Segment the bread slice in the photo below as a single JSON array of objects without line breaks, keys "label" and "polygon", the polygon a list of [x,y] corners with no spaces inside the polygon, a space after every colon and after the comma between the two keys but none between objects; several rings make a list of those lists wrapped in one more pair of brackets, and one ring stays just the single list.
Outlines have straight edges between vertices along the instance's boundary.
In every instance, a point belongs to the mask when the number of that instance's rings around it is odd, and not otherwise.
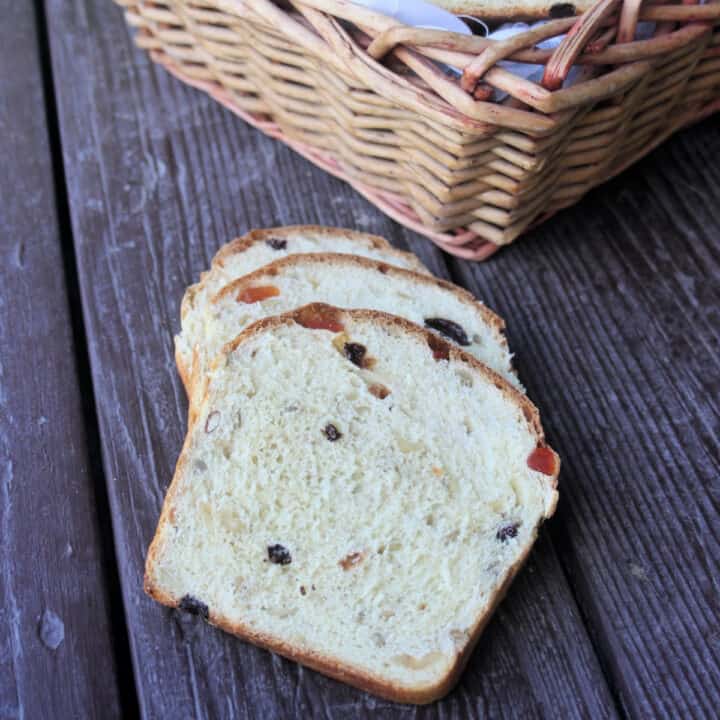
[{"label": "bread slice", "polygon": [[188,390],[192,406],[202,394],[202,381],[209,363],[221,349],[249,324],[265,317],[282,313],[312,302],[323,302],[345,308],[363,308],[395,313],[419,324],[438,329],[515,384],[519,384],[511,366],[511,357],[503,331],[504,322],[465,290],[439,279],[394,267],[378,261],[355,256],[324,253],[288,256],[269,264],[227,285],[207,304],[205,314],[196,313],[183,319],[181,336],[184,345],[194,347],[192,366],[180,372],[191,380]]},{"label": "bread slice", "polygon": [[[348,683],[393,700],[420,704],[432,701],[450,690],[491,614],[529,552],[541,522],[555,511],[559,458],[546,444],[537,411],[527,398],[469,354],[401,318],[373,311],[345,311],[313,304],[280,317],[269,318],[248,328],[215,360],[197,422],[190,427],[147,559],[145,590],[160,603],[199,614],[214,625]],[[365,347],[367,364],[361,368],[338,349],[338,338]]]},{"label": "bread slice", "polygon": [[581,14],[592,6],[594,0],[575,0],[571,2],[561,2],[550,0],[511,0],[507,3],[500,0],[429,0],[434,4],[459,15],[468,15],[486,20],[521,19],[563,18]]},{"label": "bread slice", "polygon": [[[384,239],[374,235],[337,228],[307,225],[255,230],[223,246],[213,258],[211,269],[202,275],[200,282],[189,287],[184,296],[181,307],[181,314],[184,324],[195,324],[195,314],[203,312],[205,302],[228,283],[268,263],[291,254],[326,252],[352,254],[372,258],[421,273],[430,274],[428,270],[414,254],[396,249]],[[189,379],[186,374],[192,359],[192,347],[185,343],[185,337],[182,333],[176,339],[176,356],[177,364],[185,385],[189,387]]]}]

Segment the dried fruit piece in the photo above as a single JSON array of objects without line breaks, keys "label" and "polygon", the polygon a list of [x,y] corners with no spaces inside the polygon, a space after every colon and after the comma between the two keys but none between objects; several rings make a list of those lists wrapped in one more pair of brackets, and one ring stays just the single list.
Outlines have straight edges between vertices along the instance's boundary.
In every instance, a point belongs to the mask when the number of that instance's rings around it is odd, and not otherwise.
[{"label": "dried fruit piece", "polygon": [[514,522],[513,524],[509,524],[499,528],[496,534],[496,539],[502,542],[507,542],[508,540],[517,536],[519,524]]},{"label": "dried fruit piece", "polygon": [[269,238],[265,241],[268,246],[274,250],[278,251],[287,249],[287,240],[273,237],[274,238]]},{"label": "dried fruit piece", "polygon": [[392,393],[388,388],[381,384],[376,383],[370,385],[368,389],[371,394],[380,399],[384,399]]},{"label": "dried fruit piece", "polygon": [[323,430],[323,432],[329,441],[334,442],[341,438],[342,434],[335,425],[331,424],[327,424]]},{"label": "dried fruit piece", "polygon": [[343,352],[346,358],[359,367],[365,367],[365,357],[367,350],[365,346],[359,343],[347,342],[343,348]]},{"label": "dried fruit piece", "polygon": [[330,306],[314,305],[309,305],[297,311],[294,317],[296,322],[300,325],[309,329],[328,330],[332,332],[342,332],[344,328],[343,324],[339,321],[339,311],[335,308]]},{"label": "dried fruit piece", "polygon": [[446,342],[434,335],[429,335],[427,339],[428,345],[432,351],[433,357],[436,361],[445,360],[449,360],[449,353],[450,349],[448,344]]},{"label": "dried fruit piece", "polygon": [[364,557],[364,552],[354,552],[349,554],[339,562],[339,564],[345,572],[361,563]]},{"label": "dried fruit piece", "polygon": [[191,595],[188,594],[183,596],[178,606],[180,610],[202,617],[206,622],[209,618],[209,610],[207,605]]},{"label": "dried fruit piece", "polygon": [[425,318],[425,327],[435,330],[459,345],[464,346],[469,346],[470,342],[464,330],[461,325],[445,318],[435,317],[435,318]]},{"label": "dried fruit piece", "polygon": [[303,596],[305,596],[307,592],[305,586],[300,586],[299,591],[300,589],[300,594]]},{"label": "dried fruit piece", "polygon": [[535,471],[551,476],[556,474],[558,467],[557,457],[551,449],[546,447],[537,447],[530,455],[527,460],[527,464],[529,468]]},{"label": "dried fruit piece", "polygon": [[275,544],[267,547],[268,559],[275,564],[286,565],[291,563],[292,559],[290,551],[280,544]]},{"label": "dried fruit piece", "polygon": [[220,423],[220,415],[219,411],[212,411],[207,417],[205,424],[205,432],[209,434],[215,431],[218,427]]},{"label": "dried fruit piece", "polygon": [[249,304],[260,302],[269,298],[279,296],[280,292],[277,287],[268,285],[269,286],[260,286],[247,288],[239,292],[237,296],[237,301]]},{"label": "dried fruit piece", "polygon": [[357,366],[364,369],[370,369],[375,365],[376,359],[367,355],[367,348],[362,344],[349,341],[347,334],[343,332],[333,339],[333,346],[337,349],[351,362]]}]

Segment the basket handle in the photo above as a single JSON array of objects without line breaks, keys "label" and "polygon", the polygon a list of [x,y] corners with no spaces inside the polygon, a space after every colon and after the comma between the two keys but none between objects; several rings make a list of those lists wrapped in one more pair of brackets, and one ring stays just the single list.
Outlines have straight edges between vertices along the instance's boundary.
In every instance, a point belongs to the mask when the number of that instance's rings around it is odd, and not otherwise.
[{"label": "basket handle", "polygon": [[461,87],[467,92],[472,94],[481,78],[497,63],[528,47],[533,46],[542,41],[566,32],[575,24],[575,18],[564,18],[550,21],[501,41],[493,41],[464,69],[461,81]]},{"label": "basket handle", "polygon": [[625,0],[621,9],[619,24],[616,42],[619,44],[633,41],[635,37],[638,19],[643,0]]},{"label": "basket handle", "polygon": [[[542,85],[547,89],[553,91],[561,88],[567,75],[577,58],[604,22],[617,8],[622,0],[600,0],[593,7],[583,14],[571,29],[552,55],[546,66],[542,80]],[[625,0],[625,3],[638,2],[638,7],[641,0]]]}]

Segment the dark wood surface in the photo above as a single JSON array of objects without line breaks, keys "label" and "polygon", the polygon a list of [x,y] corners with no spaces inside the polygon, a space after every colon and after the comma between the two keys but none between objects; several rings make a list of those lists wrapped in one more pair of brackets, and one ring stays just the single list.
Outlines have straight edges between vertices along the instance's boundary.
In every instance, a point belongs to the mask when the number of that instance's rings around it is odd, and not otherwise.
[{"label": "dark wood surface", "polygon": [[551,713],[557,702],[566,716],[614,717],[614,704],[551,544],[545,539],[484,638],[458,691],[442,703],[421,712],[384,703],[238,641],[155,604],[142,594],[141,580],[144,558],[185,431],[186,403],[174,366],[172,336],[179,326],[179,305],[185,286],[197,276],[219,245],[251,227],[298,222],[319,222],[367,228],[414,247],[437,272],[448,273],[441,254],[420,238],[411,239],[343,185],[253,130],[202,95],[179,84],[134,49],[117,10],[110,4],[50,2],[49,22],[59,31],[52,35],[52,59],[56,78],[63,149],[101,433],[115,525],[116,542],[141,707],[148,717],[179,717],[191,707],[196,717],[324,717],[349,718],[416,714],[423,717],[539,717]]},{"label": "dark wood surface", "polygon": [[[427,241],[396,226],[349,189],[170,77],[135,50],[119,10],[108,0],[46,0],[45,11],[59,138],[57,192],[67,196],[74,264],[60,256],[51,169],[26,171],[30,184],[43,187],[44,203],[26,212],[43,218],[43,244],[33,223],[40,261],[19,274],[5,261],[9,282],[24,282],[27,312],[7,321],[9,336],[26,338],[11,354],[18,369],[32,339],[49,335],[43,317],[62,329],[30,376],[11,380],[19,414],[33,412],[33,397],[56,403],[63,422],[44,462],[21,454],[18,436],[9,435],[8,456],[52,477],[51,503],[73,490],[60,484],[68,454],[58,449],[61,440],[83,451],[71,456],[80,477],[87,472],[85,432],[99,432],[107,496],[91,507],[94,484],[86,479],[66,524],[83,538],[83,556],[95,560],[95,572],[81,587],[101,586],[92,596],[100,619],[78,635],[71,661],[85,668],[97,665],[96,687],[72,691],[52,683],[46,716],[66,717],[69,702],[97,717],[133,716],[136,692],[140,712],[147,718],[572,717],[713,717],[720,702],[718,408],[718,331],[720,239],[718,122],[710,120],[677,136],[640,164],[482,266],[448,260]],[[417,252],[434,271],[462,283],[506,317],[519,372],[543,415],[548,437],[564,458],[559,513],[545,528],[529,562],[485,633],[457,691],[436,705],[419,710],[373,699],[153,603],[142,594],[142,564],[184,434],[186,403],[174,366],[172,345],[183,289],[206,267],[217,246],[250,228],[300,222],[335,224],[377,232]],[[26,136],[12,167],[50,162],[40,94],[0,108]],[[127,630],[107,608],[113,577],[97,578],[99,560],[118,567]],[[81,408],[72,350],[82,357],[85,341],[92,379],[92,410]],[[37,67],[37,49],[27,13],[29,37],[14,33],[13,57]],[[13,670],[0,661],[0,718],[14,689]],[[6,176],[1,209],[17,207],[7,197],[35,198]],[[135,689],[122,682],[124,632],[128,632]],[[69,318],[62,270],[80,297]],[[106,552],[101,531],[112,520],[115,552]],[[61,561],[47,571],[48,586],[57,578],[69,584]],[[29,228],[21,207],[2,228]],[[19,88],[16,83],[0,64],[0,83]],[[120,677],[124,705],[121,711],[114,677]],[[50,674],[41,656],[32,669]],[[45,289],[41,298],[29,294],[38,282]],[[0,290],[0,304],[10,298],[10,285]]]},{"label": "dark wood surface", "polygon": [[544,412],[546,430],[563,459],[561,512],[550,530],[623,709],[635,717],[714,717],[720,710],[720,405],[720,282],[720,167],[708,158],[720,158],[720,124],[714,119],[685,131],[608,186],[603,187],[486,266],[455,264],[459,279],[509,319],[511,347],[515,348],[520,375]]},{"label": "dark wood surface", "polygon": [[104,552],[96,509],[97,498],[84,423],[61,249],[61,232],[54,196],[53,173],[36,26],[32,3],[5,3],[0,31],[0,718],[78,717],[78,707],[99,718],[105,712],[118,717],[120,709]]}]

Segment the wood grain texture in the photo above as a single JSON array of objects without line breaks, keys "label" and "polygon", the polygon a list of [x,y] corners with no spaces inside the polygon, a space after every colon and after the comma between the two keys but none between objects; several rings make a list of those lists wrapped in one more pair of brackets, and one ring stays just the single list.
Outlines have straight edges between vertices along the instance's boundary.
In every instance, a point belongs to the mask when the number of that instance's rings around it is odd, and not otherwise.
[{"label": "wood grain texture", "polygon": [[720,344],[720,190],[720,133],[715,119],[681,133],[620,178],[590,196],[484,266],[454,265],[458,277],[507,317],[521,377],[542,409],[550,440],[564,458],[560,517],[552,533],[606,667],[629,717],[716,717],[720,703]]},{"label": "wood grain texture", "polygon": [[197,277],[219,245],[251,227],[307,222],[344,225],[387,235],[399,245],[417,250],[433,271],[448,273],[441,256],[428,242],[401,231],[348,188],[245,125],[200,93],[187,89],[155,67],[132,46],[119,11],[108,2],[53,0],[47,3],[66,173],[109,493],[141,709],[146,717],[331,718],[399,717],[448,718],[616,717],[615,708],[552,546],[546,535],[484,636],[458,691],[439,704],[420,710],[382,702],[229,637],[186,616],[160,607],[143,595],[141,585],[144,559],[185,430],[186,401],[174,366],[172,337],[179,324],[179,304],[185,286]]},{"label": "wood grain texture", "polygon": [[94,492],[84,428],[62,258],[37,37],[32,3],[6,3],[0,30],[0,288],[0,718],[120,717],[120,710],[107,592]]}]

